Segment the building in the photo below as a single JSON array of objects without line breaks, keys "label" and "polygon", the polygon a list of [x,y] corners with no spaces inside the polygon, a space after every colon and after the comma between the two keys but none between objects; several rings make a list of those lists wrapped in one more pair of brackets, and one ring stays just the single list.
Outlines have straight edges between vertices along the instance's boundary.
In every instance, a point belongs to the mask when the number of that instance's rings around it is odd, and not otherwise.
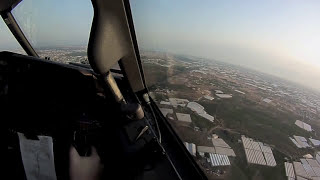
[{"label": "building", "polygon": [[270,103],[273,101],[267,98],[266,98],[262,100],[264,101],[262,102]]},{"label": "building", "polygon": [[208,114],[204,113],[200,114],[197,114],[200,116],[212,122],[214,121],[214,117]]},{"label": "building", "polygon": [[311,126],[310,125],[299,120],[296,120],[295,124],[299,127],[307,131],[311,132],[312,130]]},{"label": "building", "polygon": [[245,95],[245,93],[241,91],[237,90],[234,90],[237,92],[241,94]]},{"label": "building", "polygon": [[304,167],[303,167],[301,162],[293,162],[294,169],[296,174],[297,179],[302,177],[303,178],[309,179],[308,178],[308,176],[306,171]]},{"label": "building", "polygon": [[197,149],[198,153],[210,153],[222,155],[231,156],[235,157],[236,156],[233,150],[223,139],[219,138],[212,138],[213,147],[203,146],[198,146]]},{"label": "building", "polygon": [[318,153],[317,151],[316,158],[316,159],[320,165],[320,150]]},{"label": "building", "polygon": [[215,149],[215,153],[218,154],[224,155],[231,156],[235,157],[236,156],[233,150],[223,139],[219,138],[213,138],[212,141],[213,145]]},{"label": "building", "polygon": [[199,154],[202,153],[215,153],[215,151],[214,147],[202,146],[197,146],[197,151]]},{"label": "building", "polygon": [[216,139],[212,139],[213,146],[216,147],[220,147],[231,148],[223,139],[219,138],[214,138]]},{"label": "building", "polygon": [[232,95],[228,94],[216,94],[216,96],[220,97],[218,98],[227,99],[232,98]]},{"label": "building", "polygon": [[[288,162],[285,163],[286,176],[291,179],[293,180],[296,179],[320,179],[320,153],[318,152],[315,159],[309,158],[304,159],[300,159],[300,162],[297,161],[292,163]],[[317,158],[318,156],[319,160]],[[294,170],[294,171],[292,170],[293,168]]]},{"label": "building", "polygon": [[184,142],[185,145],[187,150],[189,151],[191,155],[196,156],[196,145],[193,143]]},{"label": "building", "polygon": [[214,134],[212,134],[212,139],[216,139],[219,138],[218,135]]},{"label": "building", "polygon": [[171,105],[171,103],[166,101],[161,101],[160,104],[163,105]]},{"label": "building", "polygon": [[296,140],[290,137],[289,138],[298,148],[302,148],[302,146],[300,146],[300,144],[296,142]]},{"label": "building", "polygon": [[312,144],[312,145],[318,147],[316,146],[320,146],[320,141],[315,139],[309,138],[309,139]]},{"label": "building", "polygon": [[306,154],[302,156],[307,159],[312,159],[314,157],[310,154]]},{"label": "building", "polygon": [[187,105],[187,107],[191,109],[191,110],[195,112],[200,116],[212,122],[214,121],[214,117],[208,114],[207,113],[204,109],[205,108],[201,105],[195,102],[189,102]]},{"label": "building", "polygon": [[298,136],[294,135],[294,137],[293,135],[294,139],[290,138],[293,143],[299,148],[305,148],[312,147],[307,143],[307,139],[301,136]]},{"label": "building", "polygon": [[229,159],[227,155],[219,154],[215,153],[215,148],[213,147],[201,146],[197,146],[197,152],[198,152],[200,156],[204,157],[204,154],[207,153],[208,153],[210,162],[213,167],[216,166],[225,166],[230,165],[230,163]]},{"label": "building", "polygon": [[231,165],[228,156],[219,154],[209,153],[210,160],[211,164],[213,167],[218,166],[227,166]]},{"label": "building", "polygon": [[165,117],[168,115],[166,114],[172,114],[173,113],[173,109],[165,108],[160,108],[160,110]]},{"label": "building", "polygon": [[176,113],[176,114],[178,121],[186,122],[187,123],[191,123],[192,122],[190,114],[178,113]]},{"label": "building", "polygon": [[180,106],[185,107],[186,105],[189,101],[190,100],[185,99],[173,98],[169,98],[169,100],[172,106],[175,107]]},{"label": "building", "polygon": [[212,97],[207,95],[205,96],[204,97],[204,98],[212,101],[213,99],[214,101],[214,97]]},{"label": "building", "polygon": [[246,136],[242,135],[241,138],[245,152],[248,164],[249,163],[256,164],[274,167],[274,166],[278,165],[277,164],[273,155],[272,151],[270,147],[260,142],[256,141],[253,140],[253,139],[245,137]]},{"label": "building", "polygon": [[288,178],[288,180],[292,180],[290,179],[294,180],[296,176],[295,177],[294,167],[293,169],[293,164],[289,162],[286,162],[284,163],[286,175]]},{"label": "building", "polygon": [[200,114],[205,113],[204,108],[203,106],[195,102],[189,102],[187,105],[188,109],[189,107],[190,109],[198,114]]}]

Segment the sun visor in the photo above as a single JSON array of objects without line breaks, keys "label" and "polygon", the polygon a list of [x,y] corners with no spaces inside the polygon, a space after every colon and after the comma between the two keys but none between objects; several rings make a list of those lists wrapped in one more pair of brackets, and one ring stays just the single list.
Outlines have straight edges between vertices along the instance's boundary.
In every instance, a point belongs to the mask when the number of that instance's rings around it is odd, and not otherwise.
[{"label": "sun visor", "polygon": [[124,66],[124,70],[127,75],[129,82],[131,86],[134,91],[138,91],[144,89],[139,68],[136,57],[135,51],[133,45],[129,27],[124,4],[122,0],[92,0],[94,11],[94,16],[91,29],[88,47],[88,59],[92,68],[93,68],[96,73],[101,74],[106,74],[120,59]]}]

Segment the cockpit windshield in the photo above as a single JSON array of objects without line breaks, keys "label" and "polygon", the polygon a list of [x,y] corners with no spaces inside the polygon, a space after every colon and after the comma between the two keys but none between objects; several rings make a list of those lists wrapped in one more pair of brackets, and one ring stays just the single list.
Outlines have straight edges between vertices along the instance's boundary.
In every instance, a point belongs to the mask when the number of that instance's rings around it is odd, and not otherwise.
[{"label": "cockpit windshield", "polygon": [[60,0],[56,1],[28,0],[24,0],[18,4],[18,6],[14,8],[12,12],[20,27],[29,41],[40,57],[44,58],[46,57],[52,60],[65,63],[70,62],[88,64],[87,55],[87,48],[93,15],[93,9],[90,1],[84,0],[72,0],[64,1]]},{"label": "cockpit windshield", "polygon": [[[171,0],[130,0],[133,20],[146,81],[151,96],[164,116],[178,135],[193,158],[209,179],[265,179],[320,179],[320,10],[320,0],[305,1],[295,0],[264,1],[242,0],[187,0],[183,1]],[[22,30],[40,57],[65,63],[71,62],[87,64],[87,47],[93,15],[93,10],[90,0],[56,0],[52,1],[34,0],[23,0],[12,12]],[[0,34],[0,48],[17,52],[21,52],[17,43],[11,43],[13,36]],[[8,33],[4,28],[4,23],[0,22],[0,33]]]},{"label": "cockpit windshield", "polygon": [[319,165],[309,163],[317,161],[320,165],[320,80],[320,22],[320,5],[319,1],[224,1],[217,0],[199,1],[164,1],[132,0],[131,5],[136,32],[147,83],[154,99],[187,148],[209,179],[273,179],[320,178]]}]

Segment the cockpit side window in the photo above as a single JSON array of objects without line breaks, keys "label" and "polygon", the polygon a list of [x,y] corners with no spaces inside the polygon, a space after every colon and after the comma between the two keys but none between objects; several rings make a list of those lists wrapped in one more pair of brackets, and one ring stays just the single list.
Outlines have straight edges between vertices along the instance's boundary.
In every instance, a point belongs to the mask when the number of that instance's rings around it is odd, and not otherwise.
[{"label": "cockpit side window", "polygon": [[20,27],[31,44],[41,58],[50,58],[50,60],[66,63],[70,62],[88,64],[87,55],[87,48],[93,15],[93,9],[90,1],[84,0],[51,1],[31,0],[23,0],[18,6],[14,8],[12,12]]},{"label": "cockpit side window", "polygon": [[3,20],[0,20],[0,51],[8,51],[17,53],[26,55],[25,51],[22,48],[19,44],[18,42],[12,34],[6,25]]}]

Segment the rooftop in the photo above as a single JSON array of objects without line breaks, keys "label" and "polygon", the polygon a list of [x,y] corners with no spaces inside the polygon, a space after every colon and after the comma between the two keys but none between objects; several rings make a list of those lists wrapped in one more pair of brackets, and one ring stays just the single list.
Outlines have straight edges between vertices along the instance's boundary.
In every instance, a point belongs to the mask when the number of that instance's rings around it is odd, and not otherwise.
[{"label": "rooftop", "polygon": [[216,94],[216,96],[218,96],[220,98],[232,98],[232,95],[228,94]]},{"label": "rooftop", "polygon": [[178,105],[181,106],[185,107],[186,105],[189,101],[190,100],[185,99],[173,98],[169,98],[169,100],[172,106],[177,107]]},{"label": "rooftop", "polygon": [[191,123],[192,121],[190,115],[190,114],[176,113],[177,119],[180,121],[187,122]]},{"label": "rooftop", "polygon": [[207,113],[204,109],[205,108],[201,105],[195,102],[189,102],[187,105],[187,107],[191,109],[191,110],[196,112],[199,115],[208,120],[212,122],[214,121],[214,117],[208,114]]},{"label": "rooftop", "polygon": [[230,162],[228,156],[219,154],[211,153],[209,154],[211,165],[214,166],[225,166],[230,165]]},{"label": "rooftop", "polygon": [[215,151],[214,147],[202,146],[197,146],[197,151],[200,152],[211,153],[215,153]]},{"label": "rooftop", "polygon": [[172,114],[173,113],[173,109],[165,108],[160,108],[160,110],[165,117],[166,117],[167,114]]},{"label": "rooftop", "polygon": [[320,140],[316,140],[316,139],[309,138],[309,139],[314,146],[320,146]]},{"label": "rooftop", "polygon": [[269,103],[273,101],[267,98],[263,99],[263,101],[267,103]]},{"label": "rooftop", "polygon": [[185,145],[187,149],[190,153],[191,155],[196,156],[196,147],[194,143],[192,143],[184,142]]},{"label": "rooftop", "polygon": [[238,90],[234,90],[237,92],[241,94],[246,94],[243,92]]},{"label": "rooftop", "polygon": [[214,100],[214,97],[212,97],[207,95],[203,97],[207,99],[210,100]]},{"label": "rooftop", "polygon": [[245,137],[243,134],[241,138],[243,144],[247,160],[248,163],[263,165],[269,166],[273,167],[277,165],[277,164],[273,155],[272,151],[270,147],[260,142],[256,141],[253,140],[253,139]]},{"label": "rooftop", "polygon": [[187,107],[191,109],[193,111],[194,111],[199,114],[202,113],[206,112],[204,111],[204,107],[201,105],[195,102],[189,102],[187,105]]},{"label": "rooftop", "polygon": [[311,126],[310,125],[299,120],[296,120],[295,124],[299,127],[307,131],[311,132],[312,130]]}]

